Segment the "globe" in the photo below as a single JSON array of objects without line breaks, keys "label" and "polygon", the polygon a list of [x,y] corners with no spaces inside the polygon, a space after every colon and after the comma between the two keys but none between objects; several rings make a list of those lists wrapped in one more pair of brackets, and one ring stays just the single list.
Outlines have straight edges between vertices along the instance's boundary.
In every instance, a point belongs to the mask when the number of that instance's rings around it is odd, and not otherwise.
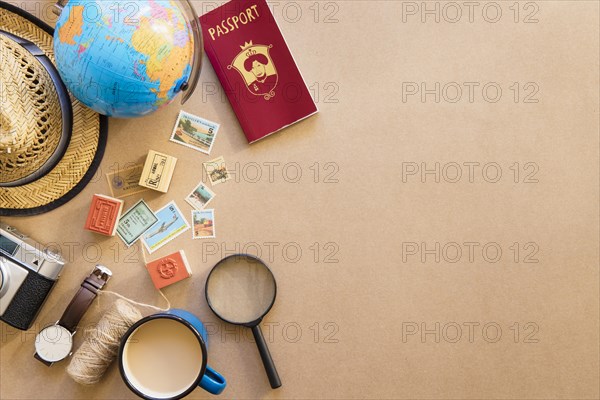
[{"label": "globe", "polygon": [[120,118],[129,118],[147,115],[170,103],[189,81],[195,52],[194,34],[188,17],[177,1],[159,0],[114,1],[110,0],[70,0],[64,7],[57,22],[54,37],[54,48],[57,67],[66,86],[77,99],[100,114]]}]

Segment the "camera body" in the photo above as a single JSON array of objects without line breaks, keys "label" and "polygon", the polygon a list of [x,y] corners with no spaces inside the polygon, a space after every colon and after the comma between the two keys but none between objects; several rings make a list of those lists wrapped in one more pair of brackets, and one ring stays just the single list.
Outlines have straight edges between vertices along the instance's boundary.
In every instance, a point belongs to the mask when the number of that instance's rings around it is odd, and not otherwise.
[{"label": "camera body", "polygon": [[18,329],[25,330],[30,328],[59,277],[65,263],[61,256],[52,252],[9,225],[0,222],[0,320]]}]

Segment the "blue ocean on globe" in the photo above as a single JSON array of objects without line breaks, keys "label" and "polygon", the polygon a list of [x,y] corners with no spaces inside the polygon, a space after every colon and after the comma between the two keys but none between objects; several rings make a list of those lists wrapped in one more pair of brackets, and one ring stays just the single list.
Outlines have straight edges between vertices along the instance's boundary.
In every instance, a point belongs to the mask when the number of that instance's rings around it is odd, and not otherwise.
[{"label": "blue ocean on globe", "polygon": [[57,67],[67,87],[77,99],[100,114],[121,118],[139,117],[149,114],[172,101],[191,76],[194,48],[194,37],[188,20],[176,1],[150,0],[123,2],[100,0],[70,0],[64,8],[57,22],[54,37],[54,48]]}]

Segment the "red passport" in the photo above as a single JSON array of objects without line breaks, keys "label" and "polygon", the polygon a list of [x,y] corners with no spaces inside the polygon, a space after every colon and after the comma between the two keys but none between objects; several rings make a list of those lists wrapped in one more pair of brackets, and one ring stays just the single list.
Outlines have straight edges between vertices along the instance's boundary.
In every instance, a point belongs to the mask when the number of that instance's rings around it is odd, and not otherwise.
[{"label": "red passport", "polygon": [[317,108],[275,20],[265,0],[233,0],[200,17],[205,50],[236,114],[242,128],[249,142],[254,142],[318,112]]}]

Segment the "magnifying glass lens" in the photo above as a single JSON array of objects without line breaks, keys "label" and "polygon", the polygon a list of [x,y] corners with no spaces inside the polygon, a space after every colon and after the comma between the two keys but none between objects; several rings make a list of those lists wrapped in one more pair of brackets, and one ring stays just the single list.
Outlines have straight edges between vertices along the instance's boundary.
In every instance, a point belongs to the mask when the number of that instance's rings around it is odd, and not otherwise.
[{"label": "magnifying glass lens", "polygon": [[240,256],[238,257],[231,257],[222,261],[211,273],[206,288],[206,296],[213,311],[221,318],[235,324],[247,324],[258,320],[266,314],[274,302],[276,291],[276,284],[272,274],[265,265],[258,261],[248,257]]}]

